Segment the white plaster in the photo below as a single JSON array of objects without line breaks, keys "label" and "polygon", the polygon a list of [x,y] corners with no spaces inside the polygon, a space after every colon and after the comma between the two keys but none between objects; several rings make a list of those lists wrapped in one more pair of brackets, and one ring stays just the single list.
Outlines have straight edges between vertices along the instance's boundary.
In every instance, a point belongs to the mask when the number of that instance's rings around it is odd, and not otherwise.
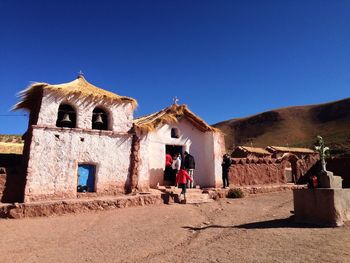
[{"label": "white plaster", "polygon": [[149,187],[150,186],[149,181],[150,177],[149,174],[149,142],[147,136],[144,135],[142,136],[138,134],[138,135],[140,139],[140,150],[139,155],[140,159],[139,168],[139,185],[145,185]]},{"label": "white plaster", "polygon": [[[77,176],[78,164],[83,163],[97,164],[96,179],[96,193],[108,190],[112,186],[123,186],[127,180],[129,167],[130,163],[131,135],[125,134],[108,134],[109,132],[101,132],[106,134],[92,134],[76,129],[42,128],[34,127],[29,159],[26,189],[26,198],[41,195],[54,195],[57,193],[64,193],[69,196],[76,196],[77,182]],[[55,138],[56,134],[60,138]],[[80,141],[82,137],[85,141]]]},{"label": "white plaster", "polygon": [[[196,167],[194,174],[195,183],[203,187],[210,186],[215,186],[216,177],[221,177],[221,145],[216,145],[219,141],[217,133],[209,132],[202,132],[199,130],[183,117],[179,122],[169,125],[164,125],[160,127],[155,131],[150,133],[141,142],[144,148],[148,147],[148,152],[144,151],[142,154],[143,166],[148,158],[148,174],[145,167],[141,168],[142,177],[146,177],[149,176],[150,186],[155,187],[158,183],[161,185],[165,183],[163,177],[165,162],[165,145],[178,145],[183,146],[183,151],[187,150],[190,154],[194,156],[196,163]],[[171,138],[171,128],[178,128],[180,131],[180,138]]]},{"label": "white plaster", "polygon": [[[56,196],[63,195],[75,198],[77,189],[77,176],[78,164],[83,163],[95,164],[97,168],[96,173],[96,193],[108,192],[112,189],[120,189],[127,182],[130,164],[130,155],[132,140],[132,135],[127,133],[132,126],[133,116],[133,108],[131,103],[114,104],[107,101],[99,101],[92,98],[82,98],[76,95],[64,97],[56,93],[45,90],[43,96],[37,124],[33,128],[27,172],[27,182],[25,192],[25,200],[30,200],[42,196]],[[143,187],[148,186],[155,187],[158,183],[162,185],[165,162],[165,145],[178,145],[183,146],[183,151],[187,151],[194,156],[196,163],[194,174],[195,184],[205,187],[219,185],[221,181],[221,160],[224,149],[223,137],[219,133],[211,132],[202,132],[183,117],[179,122],[171,125],[164,125],[146,135],[140,135],[139,170],[138,184]],[[62,103],[68,103],[76,109],[77,117],[77,128],[55,128],[59,105]],[[110,123],[109,128],[113,131],[101,131],[91,130],[92,123],[92,113],[95,107],[100,107],[106,110],[109,114]],[[180,138],[171,138],[171,128],[178,128],[180,132]]]},{"label": "white plaster", "polygon": [[74,96],[62,97],[61,95],[45,90],[44,92],[38,120],[37,124],[54,127],[56,124],[58,109],[61,103],[68,103],[75,108],[77,115],[77,128],[87,129],[91,129],[92,125],[92,113],[95,107],[100,107],[106,110],[109,115],[110,124],[109,127],[112,131],[119,132],[127,132],[132,127],[133,115],[132,103],[126,103],[116,104],[90,98],[82,98],[78,96]]}]

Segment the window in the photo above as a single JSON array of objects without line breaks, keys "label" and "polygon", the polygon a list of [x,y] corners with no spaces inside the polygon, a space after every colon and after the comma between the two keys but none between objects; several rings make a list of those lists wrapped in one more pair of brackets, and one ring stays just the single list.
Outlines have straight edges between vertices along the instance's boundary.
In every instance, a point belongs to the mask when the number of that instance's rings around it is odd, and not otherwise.
[{"label": "window", "polygon": [[180,134],[179,129],[175,128],[172,128],[171,131],[171,138],[179,138],[180,136]]},{"label": "window", "polygon": [[92,121],[92,129],[103,130],[108,130],[108,117],[107,112],[102,109],[97,107],[93,110]]},{"label": "window", "polygon": [[73,107],[67,104],[61,104],[59,107],[57,117],[56,126],[59,127],[75,128],[76,126],[76,113]]}]

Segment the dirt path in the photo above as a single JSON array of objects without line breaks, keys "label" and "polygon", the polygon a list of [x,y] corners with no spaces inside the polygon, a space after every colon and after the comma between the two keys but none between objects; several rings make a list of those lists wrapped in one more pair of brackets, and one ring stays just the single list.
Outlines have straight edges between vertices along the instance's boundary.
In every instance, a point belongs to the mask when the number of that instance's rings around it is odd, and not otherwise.
[{"label": "dirt path", "polygon": [[294,224],[289,218],[292,207],[292,192],[282,192],[232,200],[224,199],[214,203],[199,205],[164,205],[152,207],[141,207],[48,218],[38,218],[18,220],[0,220],[0,262],[234,262],[350,262],[350,227],[332,228],[312,228]]}]

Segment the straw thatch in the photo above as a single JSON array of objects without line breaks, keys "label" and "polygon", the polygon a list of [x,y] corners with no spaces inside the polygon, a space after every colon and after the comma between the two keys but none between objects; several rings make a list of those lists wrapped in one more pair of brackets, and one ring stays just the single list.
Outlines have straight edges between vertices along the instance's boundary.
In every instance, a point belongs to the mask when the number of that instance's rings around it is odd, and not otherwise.
[{"label": "straw thatch", "polygon": [[219,130],[209,125],[203,120],[197,116],[191,111],[188,109],[187,105],[180,105],[174,104],[158,112],[148,115],[139,118],[134,120],[134,125],[135,129],[143,132],[147,132],[154,131],[158,127],[164,124],[177,123],[183,116],[198,129],[203,132],[209,131],[213,131],[218,132]]},{"label": "straw thatch", "polygon": [[273,146],[269,146],[265,148],[271,152],[284,152],[289,153],[287,152],[294,153],[315,153],[315,151],[311,149],[307,148],[303,148],[289,147]]},{"label": "straw thatch", "polygon": [[75,95],[84,98],[89,98],[109,101],[111,103],[120,103],[127,102],[132,103],[134,109],[138,105],[136,100],[132,98],[118,95],[114,93],[104,90],[93,85],[86,81],[84,77],[81,75],[76,79],[68,83],[59,84],[55,85],[51,85],[47,83],[35,83],[31,85],[26,89],[20,92],[19,95],[20,101],[14,106],[13,110],[22,109],[30,110],[40,100],[42,96],[43,90],[47,90],[51,92],[62,96],[66,96]]},{"label": "straw thatch", "polygon": [[23,148],[24,144],[22,143],[10,143],[0,142],[0,154],[22,154],[23,152]]},{"label": "straw thatch", "polygon": [[271,155],[269,154],[271,153],[266,150],[262,148],[254,147],[242,146],[238,146],[237,148],[247,153],[252,153],[266,155]]}]

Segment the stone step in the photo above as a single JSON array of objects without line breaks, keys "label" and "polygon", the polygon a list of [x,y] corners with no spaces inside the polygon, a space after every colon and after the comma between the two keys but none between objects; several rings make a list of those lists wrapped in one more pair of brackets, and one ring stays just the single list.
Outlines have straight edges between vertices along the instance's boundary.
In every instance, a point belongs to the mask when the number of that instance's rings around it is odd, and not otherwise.
[{"label": "stone step", "polygon": [[186,201],[187,204],[197,204],[206,203],[213,202],[214,200],[209,198],[207,199],[191,199],[187,198]]},{"label": "stone step", "polygon": [[[195,192],[187,192],[186,195],[186,203],[189,204],[195,204],[206,203],[214,201],[214,200],[210,198],[210,197],[207,193]],[[177,194],[179,197],[180,192]]]},{"label": "stone step", "polygon": [[[186,203],[191,204],[196,204],[203,203],[212,202],[213,200],[210,196],[208,191],[203,191],[202,189],[196,188],[189,188],[187,189],[186,190]],[[159,190],[164,193],[163,196],[166,204],[173,203],[180,203],[179,197],[182,190],[180,188],[172,186],[173,187],[167,186],[158,186],[158,190]]]},{"label": "stone step", "polygon": [[[180,188],[173,186],[157,186],[157,189],[163,192],[172,192],[174,193],[181,192],[181,188]],[[188,193],[202,193],[203,191],[202,189],[198,188],[187,188],[186,191]]]}]

